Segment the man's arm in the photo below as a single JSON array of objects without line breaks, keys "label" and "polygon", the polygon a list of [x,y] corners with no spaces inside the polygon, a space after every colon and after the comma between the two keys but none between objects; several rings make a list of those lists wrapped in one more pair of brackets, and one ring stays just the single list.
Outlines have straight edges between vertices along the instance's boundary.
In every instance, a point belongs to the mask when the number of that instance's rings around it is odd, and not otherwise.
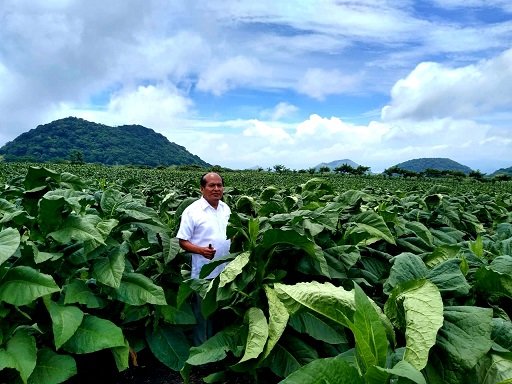
[{"label": "man's arm", "polygon": [[181,248],[188,252],[201,255],[206,258],[210,260],[214,257],[216,251],[211,245],[208,247],[202,247],[194,244],[187,240],[181,239],[179,239],[179,244]]}]

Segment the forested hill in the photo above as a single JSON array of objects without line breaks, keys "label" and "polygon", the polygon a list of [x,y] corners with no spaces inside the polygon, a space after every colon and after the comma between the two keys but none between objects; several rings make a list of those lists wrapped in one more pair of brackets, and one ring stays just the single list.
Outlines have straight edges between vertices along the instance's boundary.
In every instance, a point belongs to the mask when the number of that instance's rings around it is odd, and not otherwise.
[{"label": "forested hill", "polygon": [[45,124],[22,134],[12,141],[0,148],[0,153],[6,161],[56,162],[69,160],[90,163],[100,163],[110,165],[145,165],[150,166],[167,165],[189,165],[210,166],[205,161],[187,151],[186,148],[169,141],[166,137],[148,128],[138,125],[127,125],[116,127],[112,127],[87,121],[79,118],[69,117]]},{"label": "forested hill", "polygon": [[409,160],[408,161],[395,165],[395,167],[402,169],[419,173],[423,172],[428,169],[432,169],[442,171],[459,171],[468,174],[473,170],[469,167],[461,164],[453,160],[446,158],[421,158],[417,159]]}]

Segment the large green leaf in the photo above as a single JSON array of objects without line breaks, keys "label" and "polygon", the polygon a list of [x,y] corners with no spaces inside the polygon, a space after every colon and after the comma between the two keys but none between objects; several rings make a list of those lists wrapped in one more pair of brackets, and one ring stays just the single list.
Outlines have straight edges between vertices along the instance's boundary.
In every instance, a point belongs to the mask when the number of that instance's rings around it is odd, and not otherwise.
[{"label": "large green leaf", "polygon": [[0,232],[0,265],[2,264],[13,255],[18,248],[20,244],[20,234],[16,229],[12,228],[6,228]]},{"label": "large green leaf", "polygon": [[[408,362],[404,360],[397,363],[393,368],[374,367],[375,370],[387,373],[396,376],[405,378],[417,384],[426,384],[425,378],[420,371]],[[368,384],[372,383],[379,384],[386,382],[378,379],[382,378],[377,374],[377,381],[370,380],[366,377]],[[398,381],[399,384],[402,381]]]},{"label": "large green leaf", "polygon": [[101,258],[96,260],[93,265],[93,277],[97,279],[97,281],[113,288],[119,288],[125,267],[125,256],[129,250],[127,243],[123,242],[120,246],[111,249],[109,253],[102,256]]},{"label": "large green leaf", "polygon": [[129,368],[130,364],[130,346],[128,342],[129,341],[125,339],[125,346],[111,348],[111,351],[115,361],[116,365],[117,368],[119,372],[123,371]]},{"label": "large green leaf", "polygon": [[268,333],[268,340],[262,355],[262,359],[266,358],[270,353],[282,335],[288,323],[289,316],[288,312],[282,302],[280,301],[275,292],[271,287],[265,285],[264,288],[268,303],[269,312]]},{"label": "large green leaf", "polygon": [[82,216],[72,213],[62,222],[62,228],[47,234],[51,237],[62,244],[69,244],[72,240],[79,241],[83,241],[92,240],[100,244],[104,244],[104,240],[103,236],[96,226],[100,221],[98,216],[92,215]]},{"label": "large green leaf", "polygon": [[243,252],[235,257],[231,262],[227,264],[223,271],[219,274],[219,288],[223,287],[235,280],[238,275],[241,274],[244,267],[249,262],[250,258],[250,252]]},{"label": "large green leaf", "polygon": [[250,307],[247,311],[244,317],[245,321],[248,325],[248,333],[245,347],[244,354],[238,364],[242,363],[251,359],[255,359],[263,352],[268,336],[269,331],[266,318],[262,310],[255,307]]},{"label": "large green leaf", "polygon": [[329,276],[329,269],[321,248],[317,244],[306,237],[293,230],[270,229],[264,232],[263,238],[256,248],[256,258],[263,258],[261,254],[266,254],[276,247],[283,245],[296,247],[304,251],[319,265],[319,269],[325,276]]},{"label": "large green leaf", "polygon": [[[382,240],[395,245],[395,239],[386,224],[382,216],[373,211],[369,210],[352,217],[350,221],[352,225],[346,232],[344,235],[344,239],[345,244],[371,244],[378,240]],[[355,241],[348,241],[351,239]]]},{"label": "large green leaf", "polygon": [[63,288],[65,292],[64,300],[64,304],[72,304],[76,303],[84,305],[88,308],[101,308],[106,304],[105,299],[95,294],[85,281],[76,279],[74,279],[67,284]]},{"label": "large green leaf", "polygon": [[202,365],[223,360],[227,355],[228,351],[232,352],[235,356],[239,355],[238,348],[241,337],[241,331],[239,327],[230,325],[225,328],[208,339],[204,343],[199,346],[190,348],[190,355],[186,362],[187,364],[194,365]]},{"label": "large green leaf", "polygon": [[385,367],[389,344],[387,340],[386,330],[383,324],[379,314],[362,289],[357,285],[355,285],[355,302],[356,310],[353,318],[353,322],[349,323],[355,338],[357,356],[361,369],[364,373],[370,366],[376,366]]},{"label": "large green leaf", "polygon": [[104,191],[101,196],[100,202],[100,206],[102,210],[107,217],[111,217],[116,215],[116,211],[117,207],[127,201],[132,199],[131,195],[123,195],[120,191],[115,189],[109,188]]},{"label": "large green leaf", "polygon": [[438,288],[432,283],[427,280],[419,280],[405,283],[398,285],[393,291],[385,305],[385,313],[399,328],[405,328],[406,347],[404,359],[414,367],[419,370],[423,369],[427,363],[430,349],[436,342],[436,336],[443,323],[443,302]]},{"label": "large green leaf", "polygon": [[182,370],[189,355],[189,344],[182,330],[178,328],[165,325],[161,325],[153,330],[147,328],[146,333],[146,339],[152,352],[157,359],[170,368],[176,371]]},{"label": "large green leaf", "polygon": [[81,324],[71,338],[63,345],[63,349],[71,353],[83,354],[95,352],[103,349],[124,346],[125,342],[123,334],[121,329],[109,320],[104,319],[91,315],[86,314],[83,319]]},{"label": "large green leaf", "polygon": [[55,230],[59,227],[64,219],[64,216],[68,215],[70,209],[68,206],[64,197],[59,195],[50,195],[46,194],[39,202],[38,221],[41,229],[45,234]]},{"label": "large green leaf", "polygon": [[428,228],[423,224],[419,222],[415,221],[407,221],[404,225],[405,229],[410,232],[414,233],[427,247],[432,248],[434,239],[432,234]]},{"label": "large green leaf", "polygon": [[274,348],[266,360],[269,367],[277,376],[286,377],[304,365],[316,360],[319,358],[318,352],[301,338],[285,333],[278,343]]},{"label": "large green leaf", "polygon": [[444,308],[444,323],[437,337],[437,344],[449,357],[454,365],[463,370],[471,370],[485,354],[490,350],[492,343],[491,339],[492,321],[492,309],[469,306],[453,306]]},{"label": "large green leaf", "polygon": [[299,369],[278,383],[280,384],[364,384],[365,382],[355,367],[352,366],[342,358],[338,357],[326,358],[317,360],[310,363]]},{"label": "large green leaf", "polygon": [[49,180],[57,181],[60,177],[59,173],[49,169],[42,167],[30,166],[27,171],[24,181],[24,185],[26,189],[26,193],[35,190],[39,190],[44,187],[47,187]]},{"label": "large green leaf", "polygon": [[44,348],[37,351],[37,362],[34,370],[30,376],[27,384],[56,384],[64,382],[71,377],[77,374],[77,368],[76,363],[73,357],[69,355],[65,355],[57,354],[48,348]]},{"label": "large green leaf", "polygon": [[286,306],[289,313],[293,314],[303,306],[328,318],[343,326],[348,326],[346,319],[351,319],[355,310],[354,291],[347,291],[341,287],[336,287],[330,283],[325,283],[311,282],[309,283],[300,283],[293,285],[287,285],[279,283],[275,283],[275,289],[279,298]]},{"label": "large green leaf", "polygon": [[419,256],[409,253],[402,253],[395,257],[388,278],[384,284],[384,292],[389,295],[397,284],[424,278],[428,275],[428,269]]},{"label": "large green leaf", "polygon": [[131,305],[143,305],[147,303],[158,305],[167,305],[167,304],[163,288],[153,283],[151,279],[139,273],[124,273],[121,283],[116,292],[117,299]]},{"label": "large green leaf", "polygon": [[27,383],[28,378],[32,373],[36,365],[36,355],[37,351],[35,338],[29,334],[29,329],[18,329],[8,341],[5,350],[0,349],[0,371],[4,368],[13,368],[18,371],[23,382]]},{"label": "large green leaf", "polygon": [[512,384],[512,354],[503,354],[491,353],[480,359],[477,365],[477,373],[478,383],[485,384],[493,384],[497,383],[502,384]]},{"label": "large green leaf", "polygon": [[18,266],[9,269],[3,278],[0,282],[0,300],[17,306],[28,305],[38,298],[61,290],[50,275],[43,274],[28,266]]},{"label": "large green leaf", "polygon": [[58,349],[74,334],[82,322],[84,314],[78,307],[62,305],[56,303],[52,301],[45,297],[45,303],[52,320],[52,327],[54,338],[55,348]]},{"label": "large green leaf", "polygon": [[488,265],[490,266],[482,267],[475,273],[475,285],[479,290],[491,295],[496,295],[505,296],[511,298],[512,296],[512,256],[506,255],[497,257]]},{"label": "large green leaf", "polygon": [[318,340],[331,344],[336,344],[347,343],[347,339],[342,332],[344,328],[336,329],[324,319],[319,318],[316,314],[308,311],[298,311],[290,318],[289,325],[298,332],[303,333]]},{"label": "large green leaf", "polygon": [[450,292],[459,295],[464,295],[468,294],[471,287],[464,276],[461,270],[461,261],[457,259],[449,259],[439,264],[429,271],[426,277],[437,286],[441,293]]}]

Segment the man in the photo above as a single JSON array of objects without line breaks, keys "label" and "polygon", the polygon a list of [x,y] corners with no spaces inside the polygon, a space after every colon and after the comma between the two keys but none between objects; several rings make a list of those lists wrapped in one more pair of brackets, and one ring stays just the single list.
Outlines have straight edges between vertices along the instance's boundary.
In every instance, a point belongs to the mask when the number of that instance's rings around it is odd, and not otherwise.
[{"label": "man", "polygon": [[[216,257],[224,256],[229,253],[230,241],[227,237],[226,230],[231,211],[227,204],[222,201],[224,186],[222,177],[218,173],[211,172],[203,175],[200,181],[201,198],[194,202],[185,209],[182,214],[180,226],[176,236],[179,240],[180,247],[188,252],[192,253],[192,267],[191,278],[199,278],[199,274],[202,267]],[[207,278],[214,278],[221,272],[225,264],[218,266],[215,270],[208,275]]]}]

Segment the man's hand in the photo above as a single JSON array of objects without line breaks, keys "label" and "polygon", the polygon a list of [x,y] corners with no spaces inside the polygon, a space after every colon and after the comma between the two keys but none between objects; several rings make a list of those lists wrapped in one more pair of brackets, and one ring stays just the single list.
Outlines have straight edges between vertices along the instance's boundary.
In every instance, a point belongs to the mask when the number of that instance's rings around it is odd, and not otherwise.
[{"label": "man's hand", "polygon": [[216,251],[210,243],[208,247],[204,247],[202,248],[203,252],[201,254],[206,258],[210,260],[211,260],[214,258]]},{"label": "man's hand", "polygon": [[185,251],[201,255],[206,258],[210,260],[214,258],[216,251],[210,243],[208,247],[202,247],[194,244],[187,240],[179,239],[179,243],[182,249],[186,250]]}]

